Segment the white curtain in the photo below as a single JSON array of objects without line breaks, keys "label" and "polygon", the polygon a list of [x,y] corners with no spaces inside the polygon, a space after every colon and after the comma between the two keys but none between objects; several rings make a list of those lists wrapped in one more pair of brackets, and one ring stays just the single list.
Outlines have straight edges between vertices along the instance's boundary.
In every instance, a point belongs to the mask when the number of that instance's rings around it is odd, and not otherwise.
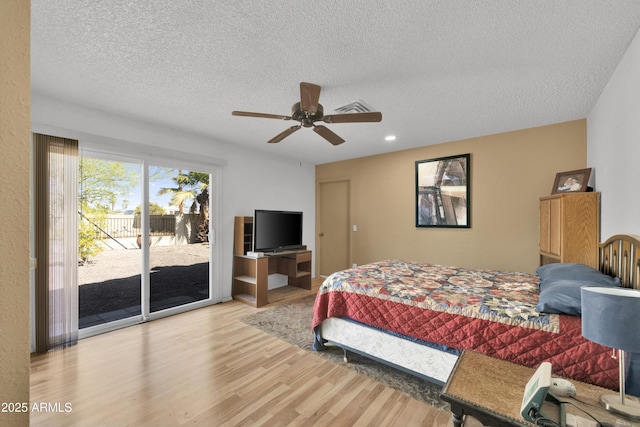
[{"label": "white curtain", "polygon": [[35,241],[37,262],[36,277],[36,352],[42,353],[58,347],[64,347],[75,344],[78,338],[78,319],[77,250],[78,246],[77,213],[78,141],[44,135],[34,134],[35,154],[35,211],[36,231]]}]

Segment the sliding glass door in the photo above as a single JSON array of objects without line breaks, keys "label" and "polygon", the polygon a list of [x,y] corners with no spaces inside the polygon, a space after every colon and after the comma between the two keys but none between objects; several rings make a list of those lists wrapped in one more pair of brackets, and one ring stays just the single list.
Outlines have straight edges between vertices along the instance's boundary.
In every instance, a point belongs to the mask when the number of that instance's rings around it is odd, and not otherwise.
[{"label": "sliding glass door", "polygon": [[[149,220],[150,312],[155,312],[199,301],[208,299],[210,294],[209,278],[210,264],[209,223],[209,187],[210,175],[205,172],[150,166]],[[164,177],[152,181],[153,177]]]},{"label": "sliding glass door", "polygon": [[81,156],[78,220],[79,226],[79,328],[99,332],[200,306],[211,301],[212,277],[211,255],[213,250],[210,240],[211,172],[163,165],[150,165],[143,159],[135,161],[103,157]]},{"label": "sliding glass door", "polygon": [[78,241],[79,328],[82,329],[128,318],[141,316],[141,288],[142,258],[136,239],[140,232],[140,221],[134,214],[135,209],[141,202],[140,180],[142,176],[142,164],[85,156],[80,158],[79,178]]}]

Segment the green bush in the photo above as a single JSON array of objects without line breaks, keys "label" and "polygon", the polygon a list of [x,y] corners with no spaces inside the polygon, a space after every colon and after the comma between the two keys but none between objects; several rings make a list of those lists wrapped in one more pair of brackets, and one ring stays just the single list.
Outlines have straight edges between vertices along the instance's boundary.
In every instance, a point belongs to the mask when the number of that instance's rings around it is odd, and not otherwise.
[{"label": "green bush", "polygon": [[100,243],[100,230],[93,224],[98,224],[105,221],[92,216],[91,222],[85,218],[81,218],[78,227],[78,257],[83,264],[89,262],[90,258],[94,258],[100,254],[105,249]]}]

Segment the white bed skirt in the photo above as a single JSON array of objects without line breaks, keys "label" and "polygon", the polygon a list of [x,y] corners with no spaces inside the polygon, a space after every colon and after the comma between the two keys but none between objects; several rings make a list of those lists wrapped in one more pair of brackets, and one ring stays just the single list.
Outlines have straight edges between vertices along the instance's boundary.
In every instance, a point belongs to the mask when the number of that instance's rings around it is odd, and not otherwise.
[{"label": "white bed skirt", "polygon": [[457,360],[458,356],[392,335],[381,331],[339,318],[332,317],[324,320],[321,326],[321,332],[322,338],[337,346],[372,358],[422,377],[430,381],[440,384],[445,383]]}]

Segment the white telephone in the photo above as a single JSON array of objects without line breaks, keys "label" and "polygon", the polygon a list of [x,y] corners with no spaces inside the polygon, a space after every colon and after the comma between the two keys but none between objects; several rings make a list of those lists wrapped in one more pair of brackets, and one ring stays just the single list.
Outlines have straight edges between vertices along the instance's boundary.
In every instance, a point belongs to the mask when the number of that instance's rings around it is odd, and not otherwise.
[{"label": "white telephone", "polygon": [[548,392],[557,397],[575,397],[576,393],[576,389],[574,385],[569,381],[565,379],[559,378],[552,378],[550,387]]},{"label": "white telephone", "polygon": [[535,422],[537,418],[544,417],[541,411],[542,406],[548,395],[550,400],[558,402],[557,397],[574,397],[576,394],[576,388],[570,381],[560,378],[551,378],[551,363],[543,361],[525,387],[520,413],[525,420]]},{"label": "white telephone", "polygon": [[534,416],[540,413],[543,404],[551,386],[551,363],[547,362],[543,362],[535,372],[526,385],[521,406],[521,414],[524,419],[531,422],[535,422]]}]

